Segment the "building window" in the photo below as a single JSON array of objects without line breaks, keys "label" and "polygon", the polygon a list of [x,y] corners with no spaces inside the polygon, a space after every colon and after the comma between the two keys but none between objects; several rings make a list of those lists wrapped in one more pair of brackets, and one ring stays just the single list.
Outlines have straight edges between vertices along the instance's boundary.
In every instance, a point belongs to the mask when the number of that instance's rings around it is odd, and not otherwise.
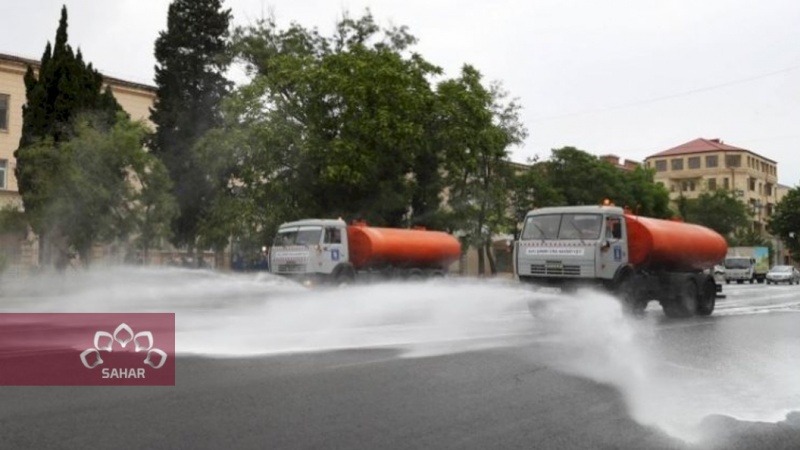
[{"label": "building window", "polygon": [[749,180],[749,190],[751,191],[755,191],[756,189],[756,179],[752,177],[750,177]]},{"label": "building window", "polygon": [[741,155],[727,155],[726,158],[726,167],[731,168],[736,168],[741,167]]},{"label": "building window", "polygon": [[683,158],[677,158],[671,160],[671,168],[674,172],[675,171],[683,170]]},{"label": "building window", "polygon": [[688,160],[688,168],[691,169],[699,169],[701,166],[701,159],[698,155],[698,157],[689,157]]},{"label": "building window", "polygon": [[3,190],[7,189],[7,176],[8,160],[2,159],[0,159],[0,189],[4,189]]},{"label": "building window", "polygon": [[717,189],[716,180],[717,182],[716,178],[709,178],[707,181],[708,190],[712,191]]},{"label": "building window", "polygon": [[773,195],[773,191],[772,184],[770,183],[765,183],[764,188],[766,197],[767,196],[771,196]]},{"label": "building window", "polygon": [[[4,94],[0,94],[0,130],[8,130],[8,121],[9,99],[9,95]],[[2,186],[5,188],[5,185]]]},{"label": "building window", "polygon": [[665,160],[657,160],[655,163],[655,167],[657,172],[663,172],[667,171],[667,161]]},{"label": "building window", "polygon": [[710,155],[705,157],[706,168],[714,168],[718,167],[718,155]]},{"label": "building window", "polygon": [[724,177],[723,180],[723,187],[725,190],[729,190],[730,188],[729,179],[726,177]]}]

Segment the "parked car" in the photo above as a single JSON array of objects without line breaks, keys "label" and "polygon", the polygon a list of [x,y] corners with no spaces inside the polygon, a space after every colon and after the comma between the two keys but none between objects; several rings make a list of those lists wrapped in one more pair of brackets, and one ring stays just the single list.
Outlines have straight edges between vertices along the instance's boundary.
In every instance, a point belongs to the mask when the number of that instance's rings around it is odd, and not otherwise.
[{"label": "parked car", "polygon": [[800,271],[794,267],[789,265],[777,265],[772,267],[766,276],[767,284],[775,283],[800,284]]}]

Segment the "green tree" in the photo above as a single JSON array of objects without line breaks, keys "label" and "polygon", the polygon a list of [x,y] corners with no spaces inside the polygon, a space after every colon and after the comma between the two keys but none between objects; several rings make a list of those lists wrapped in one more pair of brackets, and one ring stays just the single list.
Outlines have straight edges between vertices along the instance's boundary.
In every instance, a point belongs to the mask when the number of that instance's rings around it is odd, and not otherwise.
[{"label": "green tree", "polygon": [[281,30],[271,18],[249,27],[238,29],[235,38],[237,53],[246,64],[252,80],[235,91],[226,108],[226,123],[213,136],[208,148],[218,145],[224,149],[224,157],[216,158],[208,152],[209,163],[223,179],[217,192],[228,199],[216,198],[213,230],[219,230],[227,220],[237,220],[226,213],[232,201],[239,204],[252,198],[264,199],[263,205],[240,208],[265,221],[261,228],[267,230],[277,225],[271,221],[303,216],[362,218],[373,224],[399,226],[409,223],[430,223],[438,206],[438,153],[431,140],[435,123],[432,115],[436,98],[427,79],[440,70],[407,50],[416,40],[403,28],[381,29],[368,13],[357,19],[343,18],[330,38],[296,24]]},{"label": "green tree", "polygon": [[544,163],[544,174],[546,175],[548,184],[559,193],[565,204],[574,205],[601,204],[604,198],[615,199],[614,194],[620,192],[621,181],[620,172],[614,172],[608,169],[613,167],[602,166],[599,159],[594,155],[574,147],[565,147],[552,150],[550,158]]},{"label": "green tree", "polygon": [[531,170],[521,175],[517,189],[527,193],[529,200],[527,204],[536,207],[560,205],[598,205],[607,199],[640,215],[660,218],[669,217],[671,213],[669,206],[669,194],[665,188],[654,181],[654,171],[641,167],[630,170],[623,170],[585,151],[572,147],[565,147],[558,149],[553,149],[550,159],[535,163]]},{"label": "green tree", "polygon": [[719,189],[712,192],[704,192],[694,199],[685,199],[682,218],[687,222],[703,225],[716,231],[729,239],[735,230],[750,226],[750,215],[746,205],[728,191]]},{"label": "green tree", "polygon": [[75,136],[60,145],[61,170],[57,177],[59,187],[49,211],[58,222],[68,247],[79,254],[83,262],[88,264],[92,245],[96,242],[112,240],[116,237],[127,237],[131,231],[127,200],[130,196],[130,188],[125,170],[130,166],[130,152],[141,149],[144,128],[126,120],[121,120],[110,130],[106,131],[96,126],[95,118],[91,116],[80,116],[76,121]]},{"label": "green tree", "polygon": [[445,180],[448,193],[448,204],[454,228],[465,234],[465,242],[478,249],[478,273],[483,274],[485,270],[485,257],[489,259],[490,271],[494,274],[496,270],[491,250],[491,237],[501,231],[510,231],[513,227],[508,216],[509,192],[513,185],[514,173],[507,155],[511,146],[522,142],[527,132],[519,119],[519,105],[512,101],[507,101],[506,93],[497,85],[483,86],[481,74],[472,66],[464,65],[459,78],[440,83],[437,90],[441,104],[440,116],[444,118],[439,137],[437,141],[443,148]]},{"label": "green tree", "polygon": [[168,9],[167,30],[160,33],[155,44],[156,69],[155,80],[157,87],[155,103],[151,110],[151,119],[157,128],[150,144],[153,154],[162,160],[173,183],[173,193],[179,208],[179,214],[173,222],[173,242],[177,245],[187,245],[191,252],[196,246],[199,226],[212,197],[212,184],[205,166],[198,156],[194,146],[207,131],[221,124],[220,103],[229,91],[230,83],[224,75],[230,63],[228,35],[231,10],[222,8],[222,0],[173,0]]},{"label": "green tree", "polygon": [[109,88],[103,89],[103,78],[91,65],[84,62],[79,49],[76,54],[68,43],[67,9],[63,6],[54,45],[48,43],[41,60],[38,74],[29,66],[25,75],[26,103],[23,107],[22,133],[19,146],[15,153],[17,164],[15,172],[27,220],[40,239],[40,262],[48,265],[52,260],[52,247],[63,247],[63,242],[59,242],[64,233],[63,227],[68,225],[50,211],[55,198],[64,187],[54,181],[60,178],[68,159],[62,155],[61,146],[75,135],[75,119],[79,114],[88,112],[93,115],[96,126],[107,129],[112,126],[121,111]]},{"label": "green tree", "polygon": [[[143,123],[131,121],[120,112],[116,122],[109,130],[102,126],[103,119],[88,113],[75,117],[72,139],[57,144],[51,138],[28,147],[33,155],[47,155],[60,168],[49,181],[51,188],[49,203],[42,213],[42,220],[58,230],[60,254],[55,264],[65,264],[65,256],[73,251],[80,255],[83,264],[89,264],[92,246],[97,243],[104,243],[116,240],[127,241],[131,236],[150,233],[141,216],[153,209],[157,209],[147,197],[155,189],[160,189],[150,182],[158,171],[158,165],[152,162],[154,158],[144,150],[143,145],[146,129]],[[160,192],[165,193],[163,185]]]},{"label": "green tree", "polygon": [[625,186],[624,193],[618,202],[622,205],[628,207],[637,214],[650,217],[661,218],[670,218],[673,214],[670,208],[669,191],[662,185],[654,182],[655,171],[639,166],[632,170],[628,171],[622,171],[623,180]]},{"label": "green tree", "polygon": [[770,218],[768,222],[767,228],[769,232],[783,241],[786,247],[796,259],[800,252],[800,186],[796,186],[788,191],[781,201],[776,205],[774,214]]},{"label": "green tree", "polygon": [[172,224],[179,211],[177,203],[172,195],[172,182],[164,165],[160,159],[149,153],[141,151],[134,154],[132,170],[130,174],[135,187],[130,202],[135,229],[135,245],[142,253],[143,261],[148,262],[151,248],[162,239],[168,239],[172,237]]}]

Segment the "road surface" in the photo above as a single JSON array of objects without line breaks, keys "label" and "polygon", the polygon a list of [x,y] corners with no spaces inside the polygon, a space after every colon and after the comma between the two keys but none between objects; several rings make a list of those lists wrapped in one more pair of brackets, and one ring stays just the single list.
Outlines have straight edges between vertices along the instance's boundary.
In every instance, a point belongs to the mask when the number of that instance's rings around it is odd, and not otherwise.
[{"label": "road surface", "polygon": [[[505,284],[374,286],[312,296],[290,290],[264,300],[253,284],[225,279],[221,290],[199,289],[191,302],[167,289],[116,295],[105,311],[131,310],[134,304],[148,310],[175,310],[178,315],[178,367],[176,387],[0,387],[0,448],[188,448],[351,449],[404,448],[542,448],[701,449],[798,448],[800,444],[800,288],[796,286],[726,286],[729,296],[709,319],[667,320],[653,304],[642,319],[633,321],[617,314],[614,303],[603,295],[583,291],[563,301],[555,296],[535,296],[543,305],[533,318],[521,300],[534,295]],[[81,310],[99,308],[88,283],[25,304],[7,301],[5,310]],[[83,301],[81,308],[63,305],[72,292]]]}]

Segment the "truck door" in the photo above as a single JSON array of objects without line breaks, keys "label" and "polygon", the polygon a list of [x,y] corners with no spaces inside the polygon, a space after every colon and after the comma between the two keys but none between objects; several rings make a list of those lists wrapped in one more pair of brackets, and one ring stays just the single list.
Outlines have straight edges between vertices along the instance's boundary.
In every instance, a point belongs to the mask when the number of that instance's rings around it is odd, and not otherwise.
[{"label": "truck door", "polygon": [[332,273],[335,267],[341,263],[349,261],[345,229],[341,227],[332,226],[328,226],[324,228],[323,240],[321,248],[322,252],[321,265],[319,272],[328,274]]},{"label": "truck door", "polygon": [[598,252],[596,272],[598,278],[609,280],[613,279],[619,267],[628,263],[628,255],[627,234],[624,217],[617,215],[607,215],[604,224],[603,238],[600,244],[600,252]]}]

